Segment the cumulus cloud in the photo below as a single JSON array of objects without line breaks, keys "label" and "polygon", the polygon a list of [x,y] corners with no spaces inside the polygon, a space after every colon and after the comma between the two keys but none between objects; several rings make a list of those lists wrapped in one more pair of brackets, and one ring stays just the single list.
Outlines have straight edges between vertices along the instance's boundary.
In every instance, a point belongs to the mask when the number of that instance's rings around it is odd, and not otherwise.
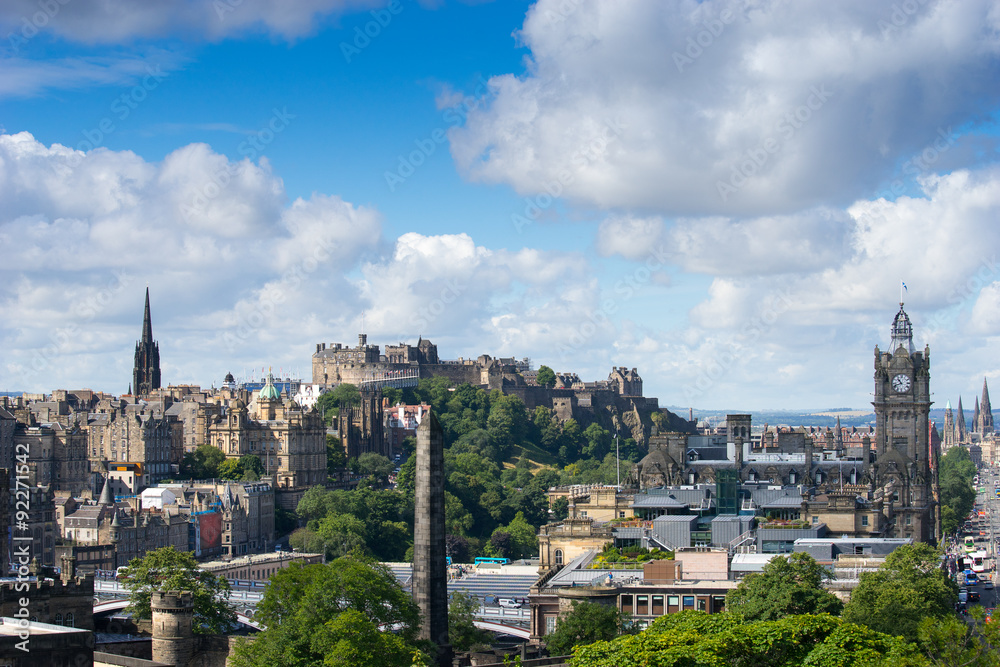
[{"label": "cumulus cloud", "polygon": [[[358,297],[345,276],[380,242],[380,215],[326,194],[287,203],[283,184],[266,163],[232,162],[200,143],[178,148],[159,163],[150,163],[130,152],[98,149],[85,153],[58,145],[44,146],[27,133],[0,136],[0,198],[6,203],[0,214],[0,261],[5,275],[0,295],[3,318],[0,334],[7,352],[3,384],[36,387],[34,383],[64,377],[65,357],[81,347],[89,355],[99,352],[84,342],[101,339],[100,349],[116,348],[118,358],[134,336],[144,282],[150,285],[158,322],[169,322],[159,333],[170,333],[171,345],[182,344],[189,362],[188,369],[171,368],[170,377],[199,378],[198,360],[229,356],[235,361],[266,356],[261,344],[289,333],[289,318],[315,319],[317,330],[341,309],[355,309]],[[164,354],[166,364],[182,355]]]},{"label": "cumulus cloud", "polygon": [[897,4],[864,0],[837,2],[646,0],[616,3],[541,0],[530,9],[519,36],[532,55],[525,75],[501,75],[490,80],[491,99],[450,132],[452,154],[463,175],[475,181],[508,184],[523,194],[541,193],[547,184],[560,183],[568,200],[603,208],[646,209],[670,216],[731,216],[744,218],[795,213],[821,204],[843,206],[868,195],[909,159],[965,123],[977,123],[996,105],[1000,15],[989,0],[920,3],[915,11],[896,17]]}]

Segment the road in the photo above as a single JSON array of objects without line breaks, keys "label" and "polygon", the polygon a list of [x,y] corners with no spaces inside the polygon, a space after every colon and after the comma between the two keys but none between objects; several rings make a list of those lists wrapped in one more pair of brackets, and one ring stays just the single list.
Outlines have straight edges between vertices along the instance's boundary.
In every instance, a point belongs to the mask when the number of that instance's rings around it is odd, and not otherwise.
[{"label": "road", "polygon": [[[970,605],[978,605],[988,609],[996,608],[1000,602],[1000,596],[995,586],[998,582],[996,570],[997,556],[997,539],[1000,534],[1000,499],[995,496],[995,483],[1000,477],[996,472],[984,467],[980,472],[974,514],[982,511],[986,514],[978,522],[974,523],[972,532],[976,540],[976,548],[987,553],[985,577],[994,584],[994,588],[987,588],[983,582],[967,587],[970,593],[977,593],[981,596],[979,602],[970,602]],[[953,552],[962,553],[962,547],[960,543]]]}]

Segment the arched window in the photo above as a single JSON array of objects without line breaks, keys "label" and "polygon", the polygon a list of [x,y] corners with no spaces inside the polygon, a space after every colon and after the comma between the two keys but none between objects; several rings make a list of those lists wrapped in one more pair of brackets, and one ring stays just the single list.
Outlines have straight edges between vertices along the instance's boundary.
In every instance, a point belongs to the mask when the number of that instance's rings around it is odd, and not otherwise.
[{"label": "arched window", "polygon": [[65,619],[64,625],[67,627],[74,627],[74,617],[73,613],[67,613]]},{"label": "arched window", "polygon": [[748,473],[748,481],[752,482],[756,482],[757,480],[757,473],[755,470],[751,469]]},{"label": "arched window", "polygon": [[53,618],[53,624],[58,625],[62,625],[63,623],[63,618],[61,613],[57,613]]},{"label": "arched window", "polygon": [[557,549],[554,554],[554,565],[563,565],[563,552],[561,549]]}]

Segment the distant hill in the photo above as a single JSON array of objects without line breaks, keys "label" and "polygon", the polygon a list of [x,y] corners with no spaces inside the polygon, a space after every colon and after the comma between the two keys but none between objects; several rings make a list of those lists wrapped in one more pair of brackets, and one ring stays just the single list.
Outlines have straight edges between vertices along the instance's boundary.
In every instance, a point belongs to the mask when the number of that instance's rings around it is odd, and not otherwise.
[{"label": "distant hill", "polygon": [[[791,426],[834,427],[839,415],[842,427],[860,427],[875,426],[875,417],[873,409],[827,408],[807,411],[775,410],[771,409],[755,411],[735,409],[723,410],[693,410],[693,417],[699,422],[708,418],[713,424],[724,422],[727,414],[751,414],[755,428],[766,424],[770,426],[783,425]],[[944,422],[945,409],[930,409],[930,418],[938,427],[939,431]],[[687,418],[688,409],[669,405],[668,409]],[[972,413],[966,409],[966,423],[971,421]]]}]

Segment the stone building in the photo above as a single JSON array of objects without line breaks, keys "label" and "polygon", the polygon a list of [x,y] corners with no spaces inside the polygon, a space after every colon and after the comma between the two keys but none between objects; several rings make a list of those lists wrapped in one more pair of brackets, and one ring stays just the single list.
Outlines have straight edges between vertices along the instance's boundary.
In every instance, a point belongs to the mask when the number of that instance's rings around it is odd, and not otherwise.
[{"label": "stone building", "polygon": [[360,405],[351,406],[345,405],[340,408],[337,418],[337,428],[345,454],[348,459],[359,457],[363,453],[372,452],[384,455],[389,458],[393,456],[390,442],[386,437],[386,422],[381,394],[380,390],[371,390],[366,385],[362,387]]},{"label": "stone building", "polygon": [[51,569],[42,566],[34,560],[28,570],[37,578],[32,581],[8,580],[0,583],[0,615],[8,618],[20,614],[20,598],[27,597],[29,601],[28,610],[30,620],[62,626],[80,628],[93,631],[94,580],[91,574],[78,575],[75,570],[75,562],[68,558],[60,561],[60,574],[56,577]]},{"label": "stone building", "polygon": [[886,537],[912,538],[926,542],[937,539],[937,465],[939,453],[930,448],[929,429],[930,392],[929,349],[915,351],[911,323],[901,304],[893,322],[890,351],[875,350],[875,399],[873,403],[876,416],[875,458],[870,477],[872,500],[880,508],[888,523]]},{"label": "stone building", "polygon": [[156,406],[143,402],[131,404],[123,403],[109,412],[94,414],[88,417],[88,439],[90,466],[92,471],[104,473],[114,463],[128,463],[141,465],[141,477],[137,491],[158,481],[172,476],[180,463],[178,445],[181,431],[176,418],[164,414]]},{"label": "stone building", "polygon": [[294,505],[308,487],[324,483],[326,479],[326,435],[322,419],[315,409],[303,409],[293,401],[284,399],[277,391],[269,374],[267,382],[257,395],[251,410],[241,398],[232,399],[224,413],[217,418],[209,428],[210,444],[222,451],[228,459],[238,459],[245,455],[254,454],[260,458],[265,470],[265,475],[274,478],[276,487],[283,495],[282,502],[294,509]]}]

